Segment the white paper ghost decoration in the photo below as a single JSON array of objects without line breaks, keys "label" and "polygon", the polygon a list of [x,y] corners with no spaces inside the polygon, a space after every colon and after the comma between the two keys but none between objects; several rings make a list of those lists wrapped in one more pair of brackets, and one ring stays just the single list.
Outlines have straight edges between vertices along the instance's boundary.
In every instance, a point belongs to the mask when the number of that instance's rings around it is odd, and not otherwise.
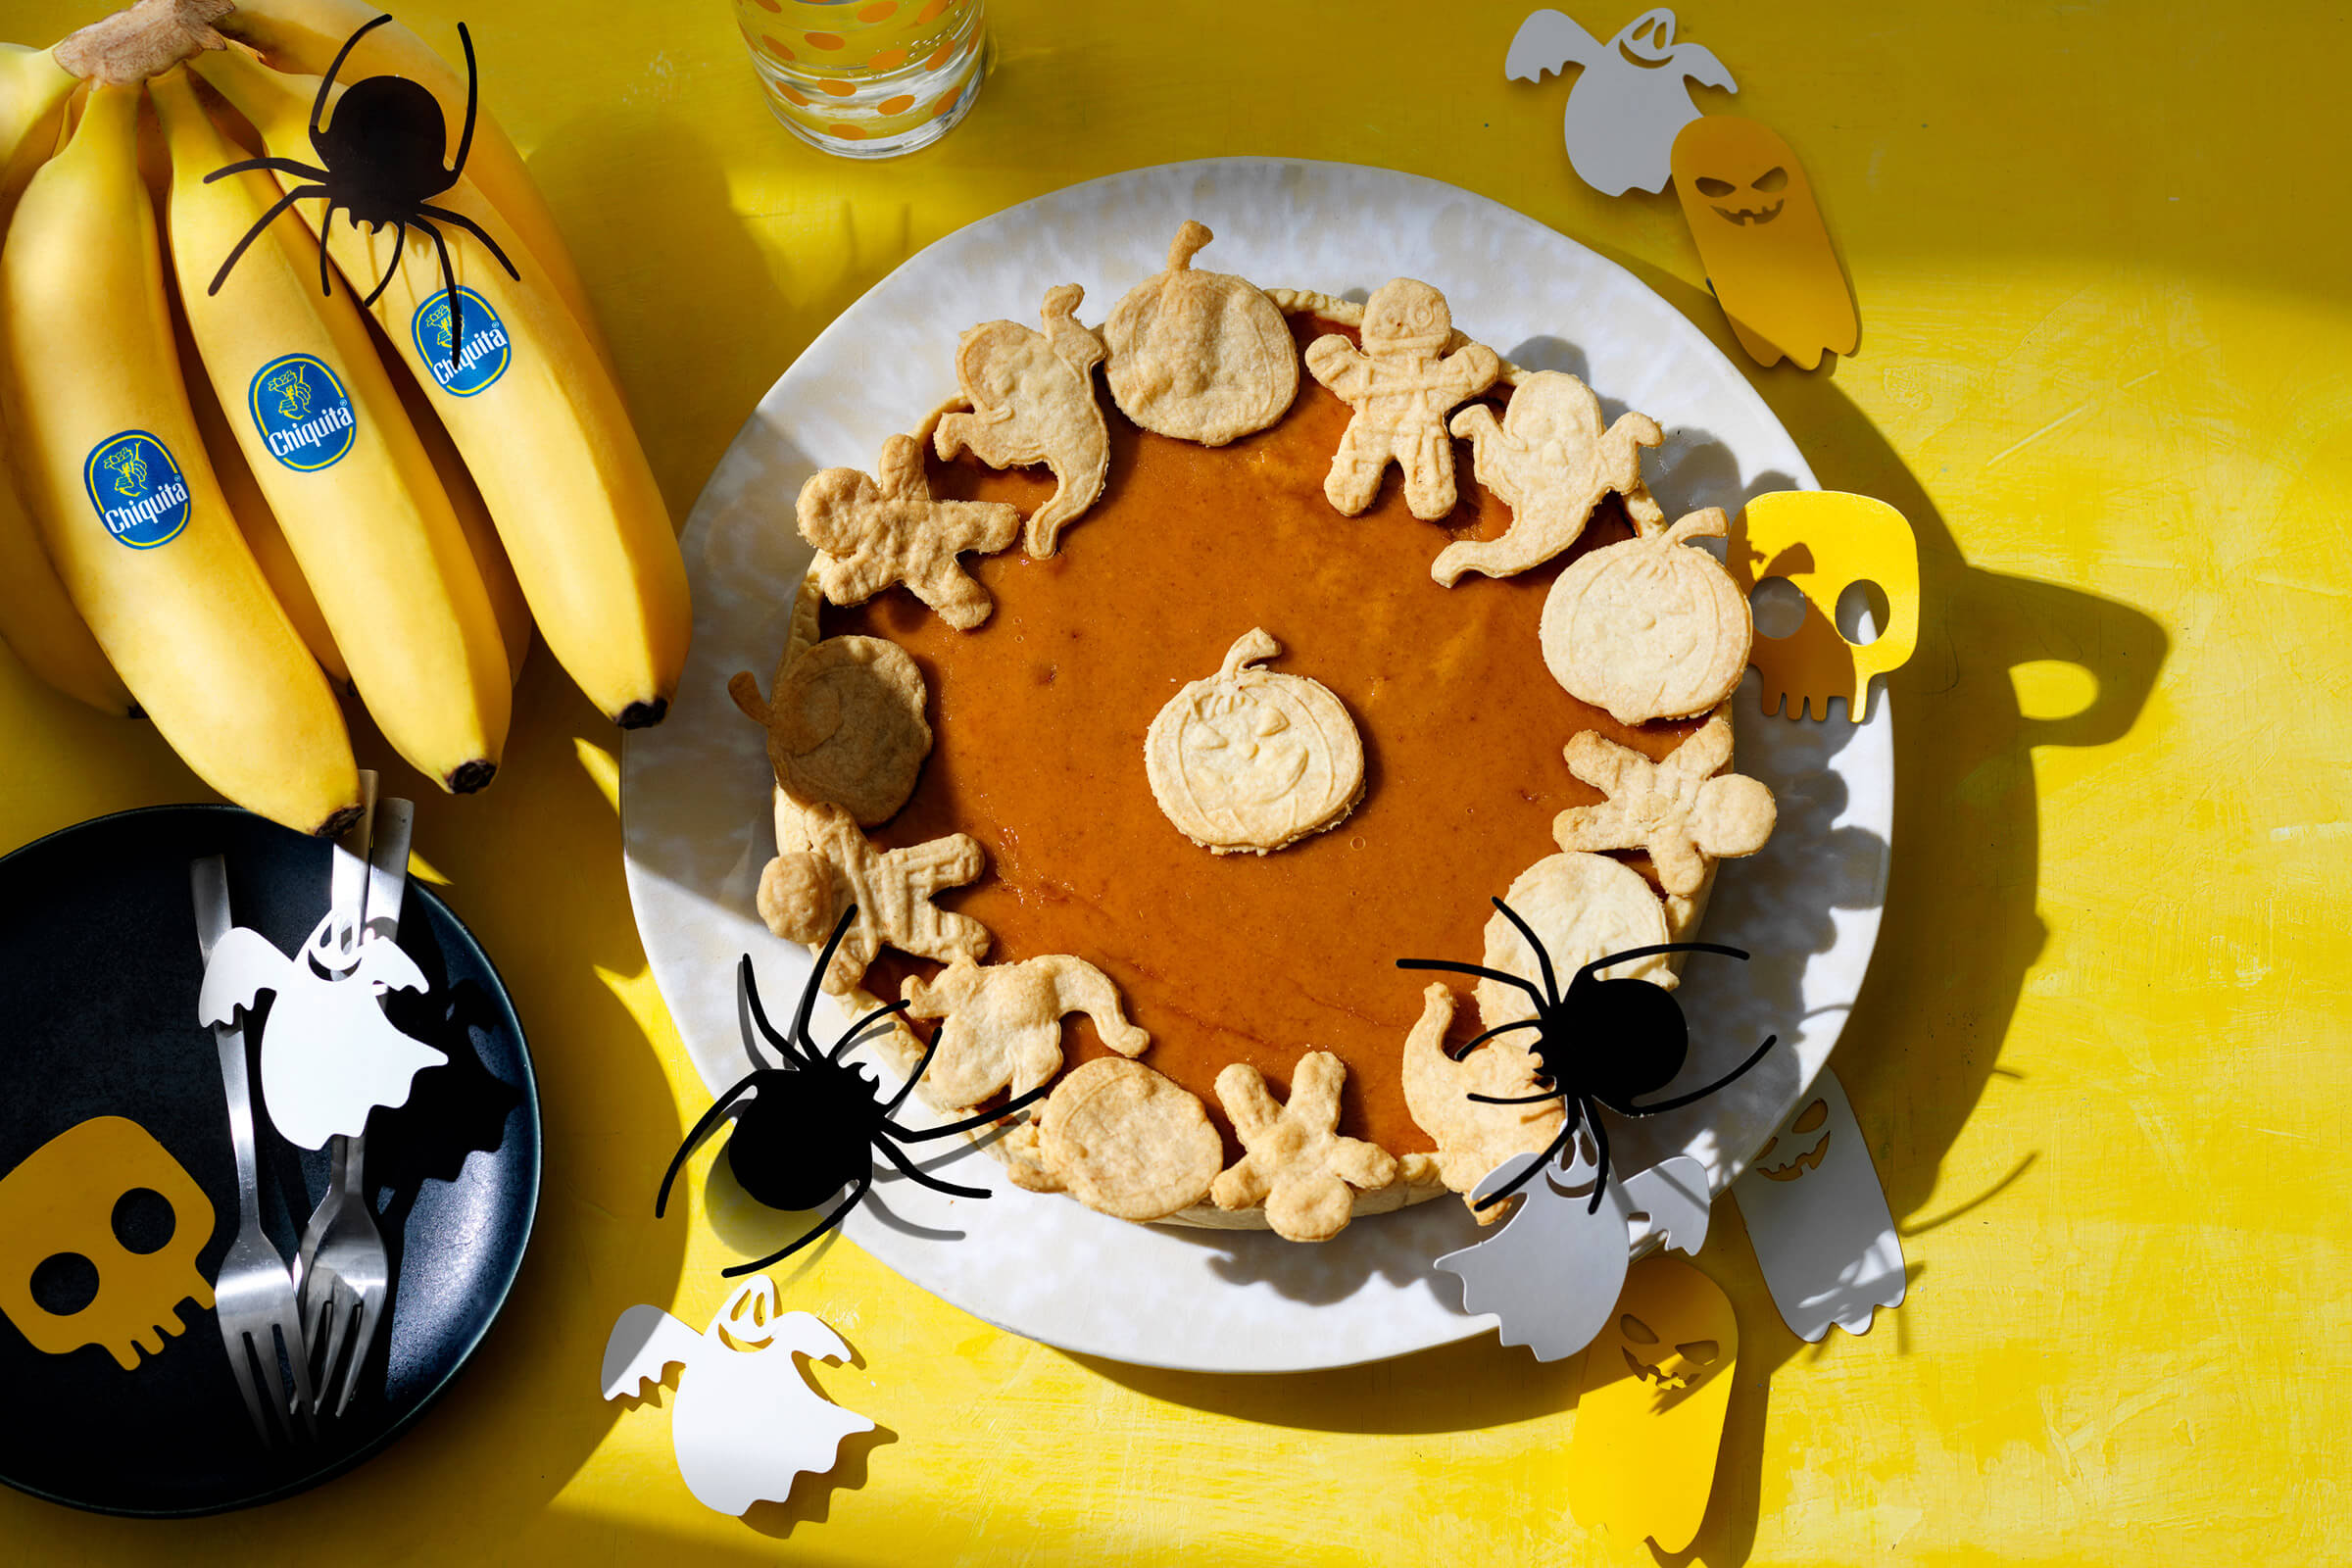
[{"label": "white paper ghost decoration", "polygon": [[1904,1262],[1891,1214],[1844,1091],[1834,1073],[1824,1068],[1807,1094],[1733,1188],[1774,1302],[1791,1331],[1806,1342],[1819,1342],[1833,1322],[1854,1334],[1868,1333],[1876,1306],[1897,1307],[1905,1296]]},{"label": "white paper ghost decoration", "polygon": [[348,944],[349,922],[330,912],[314,931],[300,956],[290,960],[251,928],[234,927],[213,948],[199,999],[200,1021],[208,1025],[229,1023],[264,991],[275,994],[263,1033],[260,1080],[270,1119],[281,1136],[302,1147],[318,1150],[333,1136],[360,1136],[373,1108],[405,1104],[416,1073],[448,1060],[443,1053],[397,1030],[383,1013],[380,997],[387,990],[423,991],[427,982],[415,963],[393,941]]},{"label": "white paper ghost decoration", "polygon": [[1509,78],[1535,81],[1571,64],[1582,68],[1564,113],[1563,135],[1572,166],[1581,178],[1604,195],[1618,196],[1633,188],[1660,193],[1670,180],[1673,143],[1683,127],[1700,117],[1687,83],[1739,91],[1727,68],[1704,46],[1674,43],[1676,22],[1672,10],[1659,8],[1644,12],[1603,46],[1571,18],[1553,9],[1535,12],[1518,28],[1505,59]]},{"label": "white paper ghost decoration", "polygon": [[603,1397],[643,1396],[673,1362],[683,1365],[671,1416],[673,1447],[681,1476],[694,1497],[714,1511],[740,1516],[759,1500],[785,1500],[799,1475],[832,1469],[845,1437],[873,1430],[875,1423],[825,1398],[810,1386],[796,1357],[804,1355],[843,1363],[852,1353],[830,1327],[808,1312],[779,1313],[776,1287],[761,1275],[740,1285],[702,1334],[654,1305],[634,1305],[620,1316],[609,1340],[602,1367]]}]

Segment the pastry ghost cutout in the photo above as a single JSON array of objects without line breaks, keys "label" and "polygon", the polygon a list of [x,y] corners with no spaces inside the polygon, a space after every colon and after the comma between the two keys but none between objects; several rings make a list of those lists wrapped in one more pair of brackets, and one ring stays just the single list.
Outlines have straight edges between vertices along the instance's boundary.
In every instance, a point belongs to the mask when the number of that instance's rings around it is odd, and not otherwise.
[{"label": "pastry ghost cutout", "polygon": [[810,1385],[798,1360],[803,1356],[842,1363],[852,1351],[823,1320],[804,1311],[780,1312],[775,1286],[762,1275],[740,1285],[702,1334],[652,1304],[631,1306],[620,1316],[609,1339],[601,1370],[605,1399],[648,1395],[672,1363],[683,1365],[671,1412],[673,1448],[681,1477],[696,1499],[719,1513],[740,1516],[760,1500],[784,1501],[800,1475],[829,1470],[838,1460],[841,1441],[874,1429],[875,1423],[827,1399]]},{"label": "pastry ghost cutout", "polygon": [[1092,371],[1107,354],[1101,336],[1074,319],[1084,289],[1073,283],[1049,289],[1041,312],[1044,333],[1004,320],[986,322],[963,333],[955,362],[959,386],[972,411],[942,416],[934,434],[935,453],[945,462],[967,450],[994,468],[1045,464],[1056,477],[1056,492],[1025,521],[1024,551],[1035,560],[1055,555],[1059,530],[1082,514],[1101,494],[1108,468],[1108,430],[1096,399]]},{"label": "pastry ghost cutout", "polygon": [[1827,1068],[1733,1188],[1775,1304],[1791,1331],[1807,1343],[1822,1341],[1833,1323],[1856,1335],[1869,1332],[1876,1306],[1899,1306],[1907,1290],[1903,1259],[1891,1212],[1842,1086]]},{"label": "pastry ghost cutout", "polygon": [[1568,1505],[1580,1525],[1606,1529],[1632,1543],[1647,1537],[1664,1553],[1681,1553],[1694,1541],[1711,1495],[1738,1349],[1738,1328],[1728,1297],[1703,1272],[1682,1259],[1653,1254],[1626,1271],[1623,1292],[1589,1353],[1565,1468]]},{"label": "pastry ghost cutout", "polygon": [[1640,448],[1660,446],[1664,432],[1647,415],[1629,412],[1604,429],[1599,400],[1576,376],[1544,370],[1526,377],[1515,390],[1499,423],[1491,406],[1476,404],[1453,416],[1449,431],[1472,442],[1477,478],[1512,509],[1512,523],[1502,536],[1489,540],[1458,540],[1442,550],[1432,565],[1433,579],[1449,588],[1469,570],[1495,577],[1516,574],[1549,560],[1573,546],[1599,501],[1612,491],[1632,498],[1646,494],[1639,464]]},{"label": "pastry ghost cutout", "polygon": [[1559,11],[1544,10],[1530,15],[1515,33],[1506,58],[1506,75],[1531,82],[1573,64],[1583,69],[1570,93],[1562,132],[1572,167],[1583,180],[1605,196],[1620,196],[1630,189],[1662,192],[1672,172],[1671,157],[1677,133],[1700,115],[1690,94],[1690,84],[1739,91],[1732,74],[1707,48],[1675,41],[1676,20],[1672,10],[1659,8],[1643,12],[1604,45]]},{"label": "pastry ghost cutout", "polygon": [[368,942],[346,951],[336,937],[336,915],[330,912],[314,931],[301,954],[290,960],[251,928],[233,928],[213,948],[199,1000],[199,1020],[209,1026],[229,1023],[265,990],[275,998],[263,1031],[260,1078],[270,1120],[281,1135],[301,1148],[319,1149],[333,1136],[362,1136],[372,1109],[405,1104],[416,1072],[447,1061],[445,1054],[397,1030],[385,1016],[379,997],[387,990],[424,991],[427,981],[407,954],[391,941]]},{"label": "pastry ghost cutout", "polygon": [[1817,368],[1824,351],[1850,356],[1859,342],[1855,303],[1802,166],[1785,140],[1765,124],[1740,117],[1712,116],[1686,124],[1673,142],[1673,169],[1678,195],[1715,294],[1742,349],[1761,366],[1770,367],[1784,357],[1805,369]]},{"label": "pastry ghost cutout", "polygon": [[[1656,1242],[1683,1251],[1695,1251],[1705,1238],[1708,1187],[1704,1170],[1694,1159],[1677,1155],[1625,1181],[1607,1183],[1596,1209],[1591,1200],[1598,1162],[1588,1133],[1579,1130],[1572,1162],[1547,1165],[1518,1190],[1520,1202],[1498,1232],[1470,1248],[1441,1256],[1435,1266],[1461,1279],[1465,1311],[1495,1314],[1501,1344],[1527,1346],[1540,1361],[1556,1361],[1586,1348],[1607,1324],[1628,1272],[1629,1247]],[[1472,1199],[1501,1191],[1544,1154],[1515,1155],[1482,1180]]]},{"label": "pastry ghost cutout", "polygon": [[[197,1264],[220,1218],[198,1183],[149,1132],[127,1118],[104,1116],[79,1123],[42,1146],[0,1180],[0,1310],[36,1349],[59,1356],[92,1345],[103,1347],[125,1372],[139,1367],[141,1350],[152,1357],[183,1330],[178,1303],[192,1299],[201,1310],[213,1307],[214,1295]],[[169,1229],[148,1222],[158,1198],[169,1208]]]},{"label": "pastry ghost cutout", "polygon": [[[1843,699],[1848,719],[1858,723],[1868,717],[1870,680],[1902,666],[1917,648],[1921,592],[1916,538],[1906,518],[1892,507],[1873,497],[1827,491],[1774,492],[1751,500],[1730,531],[1726,564],[1741,594],[1751,598],[1758,582],[1775,577],[1785,579],[1805,601],[1803,620],[1788,637],[1754,636],[1747,658],[1761,675],[1761,711],[1828,719],[1831,699]],[[1848,586],[1865,581],[1877,583],[1888,605],[1888,622],[1870,644],[1850,643],[1838,628],[1838,604]]]}]

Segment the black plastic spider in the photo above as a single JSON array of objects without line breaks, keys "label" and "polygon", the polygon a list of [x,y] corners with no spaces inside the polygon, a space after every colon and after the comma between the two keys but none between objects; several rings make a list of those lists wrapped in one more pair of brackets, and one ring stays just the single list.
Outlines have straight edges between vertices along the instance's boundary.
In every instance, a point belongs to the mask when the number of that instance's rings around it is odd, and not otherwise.
[{"label": "black plastic spider", "polygon": [[873,1182],[872,1152],[877,1150],[908,1179],[953,1196],[987,1199],[988,1190],[941,1181],[916,1168],[896,1145],[938,1139],[997,1122],[1047,1095],[1048,1085],[1016,1097],[1004,1105],[948,1125],[911,1131],[891,1119],[921,1078],[938,1047],[936,1033],[905,1084],[886,1103],[874,1101],[878,1083],[864,1068],[841,1059],[852,1047],[885,1030],[909,1006],[905,1001],[878,1008],[854,1023],[826,1054],[820,1054],[808,1030],[818,986],[857,912],[854,905],[844,912],[802,993],[789,1038],[774,1031],[760,1001],[748,954],[738,967],[754,1022],[787,1065],[756,1070],[722,1095],[686,1137],[664,1175],[655,1207],[662,1218],[672,1184],[686,1160],[748,1093],[724,1152],[730,1170],[745,1192],[767,1206],[790,1210],[812,1210],[846,1186],[855,1189],[819,1225],[785,1248],[761,1259],[721,1270],[726,1278],[761,1270],[812,1243],[839,1224],[865,1195]]},{"label": "black plastic spider", "polygon": [[480,240],[512,277],[520,278],[515,267],[493,238],[466,216],[429,203],[427,199],[452,187],[464,172],[474,130],[478,84],[470,37],[462,22],[457,27],[468,69],[466,122],[453,167],[442,167],[447,131],[437,99],[422,84],[395,75],[368,76],[351,85],[336,104],[333,123],[320,125],[336,76],[350,52],[368,32],[393,20],[387,13],[362,25],[345,41],[320,84],[310,122],[310,136],[324,168],[277,157],[262,157],[231,164],[205,176],[208,183],[248,171],[267,170],[320,182],[292,187],[246,232],[221,265],[207,292],[217,293],[242,255],[269,225],[298,200],[324,196],[327,204],[318,223],[321,294],[331,293],[326,239],[335,208],[343,206],[353,226],[366,222],[372,232],[391,222],[397,231],[390,264],[361,305],[373,306],[398,270],[408,229],[413,224],[433,238],[449,301],[452,360],[464,344],[462,307],[445,239],[433,220],[457,225]]},{"label": "black plastic spider", "polygon": [[1532,1104],[1557,1099],[1565,1110],[1565,1125],[1550,1146],[1515,1179],[1473,1205],[1482,1211],[1510,1197],[1573,1140],[1581,1123],[1590,1121],[1597,1153],[1597,1172],[1589,1211],[1598,1211],[1609,1176],[1609,1143],[1596,1106],[1633,1118],[1674,1110],[1716,1093],[1753,1068],[1778,1041],[1774,1034],[1733,1071],[1700,1089],[1661,1102],[1637,1103],[1637,1097],[1663,1089],[1680,1073],[1688,1056],[1688,1027],[1674,994],[1643,979],[1601,979],[1598,971],[1627,961],[1678,952],[1714,954],[1746,960],[1747,952],[1710,943],[1675,943],[1647,946],[1600,956],[1578,970],[1563,998],[1548,954],[1533,929],[1499,897],[1491,902],[1515,925],[1539,958],[1543,988],[1518,975],[1477,965],[1435,959],[1398,959],[1398,968],[1469,974],[1516,987],[1532,998],[1535,1015],[1496,1025],[1447,1054],[1455,1061],[1492,1039],[1517,1030],[1536,1029],[1537,1094],[1513,1099],[1471,1094],[1472,1102],[1500,1105]]}]

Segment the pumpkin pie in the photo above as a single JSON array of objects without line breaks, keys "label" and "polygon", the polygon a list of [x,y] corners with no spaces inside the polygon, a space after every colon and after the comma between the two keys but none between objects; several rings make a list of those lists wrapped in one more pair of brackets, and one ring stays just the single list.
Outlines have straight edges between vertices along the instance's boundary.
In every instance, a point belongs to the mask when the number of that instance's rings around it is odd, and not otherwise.
[{"label": "pumpkin pie", "polygon": [[[805,942],[850,901],[861,904],[860,940],[823,980],[854,1015],[910,997],[940,1048],[919,1091],[945,1113],[1045,1082],[1053,1093],[989,1145],[1018,1181],[1130,1219],[1261,1227],[1319,1241],[1354,1217],[1471,1187],[1509,1154],[1543,1149],[1560,1123],[1557,1105],[1487,1107],[1462,1096],[1534,1092],[1535,1058],[1506,1035],[1456,1064],[1446,1052],[1526,1004],[1491,981],[1472,1004],[1395,960],[1439,956],[1535,974],[1537,959],[1489,902],[1508,890],[1563,974],[1603,954],[1694,931],[1720,858],[1760,849],[1772,823],[1769,792],[1733,774],[1727,700],[1747,661],[1747,604],[1698,539],[1722,532],[1720,512],[1669,519],[1642,482],[1639,459],[1662,434],[1645,414],[1611,421],[1574,377],[1519,368],[1455,329],[1439,287],[1398,278],[1359,304],[1196,268],[1209,231],[1187,222],[1163,271],[1133,286],[1096,330],[1078,320],[1079,288],[1053,290],[1034,328],[1006,320],[968,329],[952,365],[959,395],[889,443],[880,480],[840,468],[811,477],[800,508],[816,555],[768,699],[739,676],[738,699],[771,730],[778,855],[761,881],[761,911],[778,934]],[[924,1047],[910,1024],[885,1050],[910,1068]],[[1672,966],[1654,957],[1622,968],[1671,988]]]}]

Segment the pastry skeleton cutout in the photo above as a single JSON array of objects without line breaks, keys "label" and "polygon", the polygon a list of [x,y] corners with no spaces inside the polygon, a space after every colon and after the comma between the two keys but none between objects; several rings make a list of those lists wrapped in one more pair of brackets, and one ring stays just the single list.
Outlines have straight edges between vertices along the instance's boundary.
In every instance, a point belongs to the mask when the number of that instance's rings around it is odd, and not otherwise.
[{"label": "pastry skeleton cutout", "polygon": [[1450,432],[1472,441],[1478,480],[1512,509],[1512,525],[1499,539],[1456,541],[1441,552],[1432,566],[1432,577],[1448,588],[1469,570],[1496,578],[1526,571],[1574,545],[1600,499],[1612,492],[1634,497],[1643,494],[1639,448],[1660,446],[1664,433],[1648,416],[1629,412],[1603,430],[1599,401],[1581,380],[1560,372],[1543,371],[1516,387],[1499,424],[1491,407],[1477,404],[1452,416]]},{"label": "pastry skeleton cutout", "polygon": [[960,552],[994,553],[1008,548],[1021,529],[1018,510],[1006,504],[933,500],[924,471],[919,444],[913,437],[894,433],[882,446],[875,479],[850,467],[827,468],[808,479],[796,504],[799,531],[819,553],[813,567],[823,596],[835,606],[857,606],[900,581],[951,626],[966,631],[983,623],[993,611],[993,598],[956,561]]},{"label": "pastry skeleton cutout", "polygon": [[1299,1242],[1327,1241],[1348,1225],[1355,1191],[1370,1192],[1393,1185],[1400,1172],[1397,1159],[1380,1147],[1336,1133],[1346,1068],[1338,1056],[1321,1051],[1302,1054],[1294,1072],[1288,1105],[1276,1102],[1261,1073],[1245,1063],[1231,1063],[1219,1073],[1214,1089],[1248,1152],[1215,1179],[1209,1194],[1219,1208],[1233,1210],[1263,1203],[1270,1227],[1287,1239]]},{"label": "pastry skeleton cutout", "polygon": [[944,1109],[974,1106],[1007,1086],[1016,1097],[1049,1082],[1062,1065],[1059,1019],[1068,1012],[1085,1011],[1105,1046],[1125,1056],[1137,1056],[1150,1045],[1150,1035],[1127,1020],[1116,987],[1098,967],[1074,956],[1051,955],[1014,963],[981,966],[967,958],[957,958],[930,983],[909,976],[902,990],[910,1017],[946,1020],[934,1044],[935,1055],[924,1083],[926,1098]]},{"label": "pastry skeleton cutout", "polygon": [[856,922],[844,936],[822,979],[822,990],[839,996],[852,990],[884,945],[938,961],[978,960],[993,940],[985,926],[970,917],[939,909],[932,901],[937,892],[972,882],[985,870],[985,854],[977,840],[960,833],[895,850],[877,851],[845,808],[821,804],[800,812],[805,846],[784,846],[762,872],[757,900],[760,915],[774,936],[813,947],[824,940],[840,910],[856,906]]},{"label": "pastry skeleton cutout", "polygon": [[1074,319],[1084,290],[1073,283],[1049,289],[1041,313],[1044,334],[1004,319],[984,323],[963,333],[956,358],[959,388],[974,410],[943,416],[934,434],[934,449],[943,461],[967,450],[995,469],[1045,463],[1058,481],[1055,493],[1026,520],[1024,548],[1033,559],[1051,558],[1056,551],[1058,530],[1083,514],[1101,494],[1107,471],[1108,431],[1095,397],[1092,372],[1107,352],[1100,336]]},{"label": "pastry skeleton cutout", "polygon": [[1727,705],[1664,760],[1656,762],[1591,730],[1577,734],[1564,750],[1571,772],[1608,797],[1603,804],[1567,808],[1554,817],[1553,834],[1563,851],[1646,850],[1664,889],[1670,894],[1690,896],[1703,885],[1709,859],[1749,856],[1764,848],[1776,820],[1776,806],[1770,790],[1755,778],[1719,772],[1731,760],[1733,737]]},{"label": "pastry skeleton cutout", "polygon": [[1387,466],[1395,461],[1403,470],[1405,499],[1413,515],[1429,521],[1445,517],[1457,502],[1453,456],[1445,418],[1453,407],[1487,389],[1501,372],[1498,355],[1473,342],[1447,355],[1453,325],[1445,297],[1430,284],[1398,277],[1374,292],[1364,309],[1360,350],[1339,334],[1327,334],[1310,344],[1303,355],[1309,372],[1355,411],[1335,454],[1324,487],[1327,499],[1344,515],[1359,515],[1375,498]]}]

